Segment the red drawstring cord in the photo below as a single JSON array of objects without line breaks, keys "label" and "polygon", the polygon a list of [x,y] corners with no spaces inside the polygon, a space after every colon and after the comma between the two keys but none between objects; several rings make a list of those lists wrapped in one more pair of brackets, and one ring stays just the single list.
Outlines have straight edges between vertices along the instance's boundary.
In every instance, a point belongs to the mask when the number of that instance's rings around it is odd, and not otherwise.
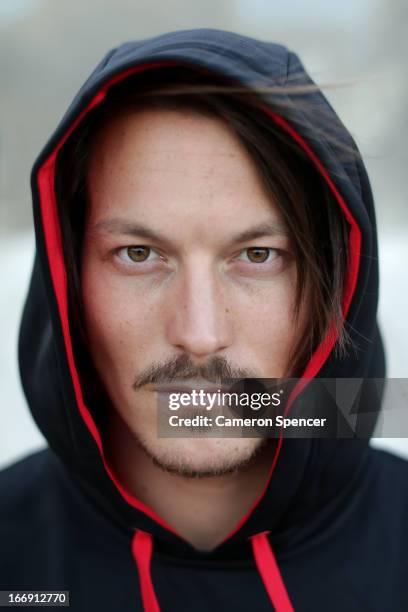
[{"label": "red drawstring cord", "polygon": [[151,577],[150,566],[152,554],[152,536],[149,534],[138,529],[132,539],[132,553],[137,565],[139,575],[141,594],[144,612],[160,612],[160,608],[156,597]]},{"label": "red drawstring cord", "polygon": [[[295,612],[289,598],[281,575],[267,537],[268,532],[263,532],[250,537],[254,557],[257,568],[269,597],[274,607],[276,612]],[[132,552],[139,572],[140,584],[143,607],[145,612],[160,612],[160,608],[155,594],[150,571],[150,566],[152,554],[152,535],[137,529],[132,541]]]},{"label": "red drawstring cord", "polygon": [[254,557],[258,571],[263,581],[266,590],[276,612],[295,612],[291,603],[287,592],[274,555],[267,536],[269,532],[267,531],[255,535],[251,537],[252,548]]}]

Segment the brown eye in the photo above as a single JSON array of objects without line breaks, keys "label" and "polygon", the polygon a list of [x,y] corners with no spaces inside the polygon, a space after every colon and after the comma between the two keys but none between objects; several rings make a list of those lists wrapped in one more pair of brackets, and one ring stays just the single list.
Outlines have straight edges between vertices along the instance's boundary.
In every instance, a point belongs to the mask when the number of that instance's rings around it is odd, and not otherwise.
[{"label": "brown eye", "polygon": [[151,251],[150,247],[138,246],[127,247],[127,255],[132,261],[137,262],[142,262],[146,260],[149,256]]},{"label": "brown eye", "polygon": [[249,260],[253,263],[263,263],[268,259],[271,249],[267,248],[252,247],[252,248],[245,249]]}]

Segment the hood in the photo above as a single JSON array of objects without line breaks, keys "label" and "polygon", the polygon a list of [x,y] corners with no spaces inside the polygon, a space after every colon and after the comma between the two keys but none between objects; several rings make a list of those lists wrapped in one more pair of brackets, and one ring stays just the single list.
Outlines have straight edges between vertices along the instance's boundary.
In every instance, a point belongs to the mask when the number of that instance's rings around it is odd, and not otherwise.
[{"label": "hood", "polygon": [[[312,87],[298,97],[304,104],[291,105],[289,88],[295,84],[314,85],[297,56],[283,46],[219,30],[197,29],[173,32],[145,40],[128,42],[109,52],[80,89],[60,123],[35,162],[32,173],[33,209],[36,239],[36,251],[33,271],[20,329],[19,358],[22,383],[33,417],[54,451],[90,497],[123,529],[131,533],[138,528],[139,546],[149,555],[149,543],[143,544],[143,534],[150,534],[181,555],[192,556],[197,552],[158,516],[121,486],[105,461],[101,437],[89,406],[85,403],[75,362],[68,316],[67,280],[54,189],[56,156],[65,141],[91,108],[101,103],[110,87],[139,71],[185,64],[226,76],[244,85],[278,86],[284,110],[280,115],[268,108],[268,97],[264,97],[264,110],[308,155],[330,188],[347,221],[349,229],[349,267],[343,299],[343,308],[355,349],[343,360],[334,354],[335,334],[329,335],[316,350],[291,396],[287,409],[293,410],[307,388],[306,381],[312,378],[383,378],[385,374],[383,347],[376,320],[378,289],[377,237],[372,195],[364,166],[355,144],[321,92]],[[267,532],[276,552],[285,552],[309,538],[351,489],[367,452],[368,439],[312,439],[280,440],[265,489],[247,514],[211,555],[221,557],[246,540]],[[322,106],[329,117],[336,138],[321,130],[314,109]],[[381,392],[360,401],[360,410],[379,410],[381,402]],[[253,548],[258,560],[269,558],[260,542]],[[351,149],[356,153],[344,161],[344,147]]]}]

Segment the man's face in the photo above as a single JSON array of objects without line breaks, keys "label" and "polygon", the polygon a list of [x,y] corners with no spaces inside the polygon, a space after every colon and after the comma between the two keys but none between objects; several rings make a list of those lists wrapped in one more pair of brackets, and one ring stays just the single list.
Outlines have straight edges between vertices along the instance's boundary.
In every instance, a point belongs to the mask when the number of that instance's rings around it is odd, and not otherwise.
[{"label": "man's face", "polygon": [[206,376],[225,373],[220,364],[231,368],[229,375],[278,378],[290,373],[289,354],[304,328],[306,316],[304,307],[296,324],[292,316],[296,289],[296,266],[286,228],[278,208],[266,192],[254,163],[237,137],[222,120],[188,112],[155,109],[124,114],[109,121],[97,137],[92,150],[88,178],[89,206],[85,228],[81,276],[85,321],[94,362],[116,412],[143,449],[162,467],[182,473],[221,473],[244,464],[262,444],[261,438],[157,438],[156,409],[158,395],[154,383],[163,383],[169,373],[175,386],[194,380],[209,386]]}]

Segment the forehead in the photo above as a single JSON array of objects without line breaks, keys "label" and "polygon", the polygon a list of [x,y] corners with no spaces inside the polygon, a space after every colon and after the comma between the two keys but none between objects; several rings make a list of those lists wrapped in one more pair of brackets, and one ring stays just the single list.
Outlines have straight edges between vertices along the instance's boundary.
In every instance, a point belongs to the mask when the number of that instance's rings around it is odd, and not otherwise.
[{"label": "forehead", "polygon": [[198,158],[208,166],[214,158],[217,163],[222,157],[225,168],[226,158],[235,159],[246,165],[252,163],[242,143],[227,122],[219,117],[206,115],[193,109],[125,109],[117,115],[108,117],[102,124],[95,137],[91,149],[91,167],[97,165],[99,170],[107,163],[111,169],[125,163],[129,168],[138,157],[136,166],[140,168],[150,161],[159,163],[164,161],[170,165],[169,169],[178,165],[182,156],[184,164],[188,157],[193,161]]},{"label": "forehead", "polygon": [[99,217],[106,213],[142,215],[146,218],[159,215],[167,218],[169,214],[199,215],[215,219],[222,217],[225,224],[237,217],[252,219],[258,215],[280,218],[279,210],[267,190],[259,169],[240,139],[226,122],[220,118],[203,115],[195,111],[162,109],[127,111],[107,120],[95,137],[91,151],[88,175],[88,191],[92,217]]}]

